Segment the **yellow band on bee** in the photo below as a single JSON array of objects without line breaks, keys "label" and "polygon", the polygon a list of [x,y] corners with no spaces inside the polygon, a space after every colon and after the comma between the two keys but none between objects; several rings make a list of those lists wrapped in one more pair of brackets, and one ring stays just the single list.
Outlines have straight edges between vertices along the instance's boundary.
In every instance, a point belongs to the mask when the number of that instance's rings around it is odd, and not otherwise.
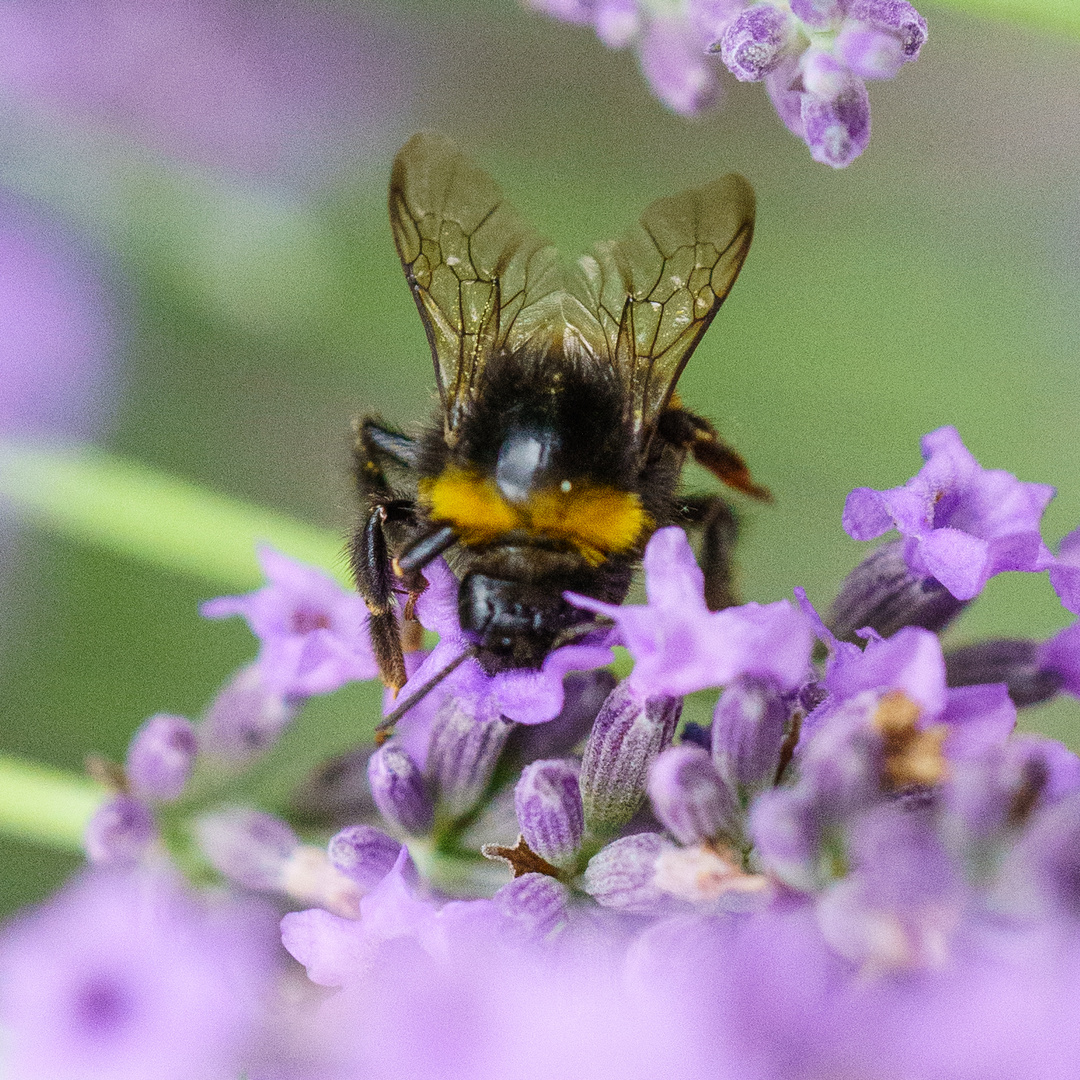
[{"label": "yellow band on bee", "polygon": [[637,494],[581,481],[563,487],[538,491],[521,505],[510,504],[503,497],[493,479],[476,472],[450,467],[437,477],[420,483],[420,496],[432,521],[451,524],[465,546],[482,546],[514,531],[571,544],[592,566],[603,562],[607,555],[622,552],[632,548],[650,522]]}]

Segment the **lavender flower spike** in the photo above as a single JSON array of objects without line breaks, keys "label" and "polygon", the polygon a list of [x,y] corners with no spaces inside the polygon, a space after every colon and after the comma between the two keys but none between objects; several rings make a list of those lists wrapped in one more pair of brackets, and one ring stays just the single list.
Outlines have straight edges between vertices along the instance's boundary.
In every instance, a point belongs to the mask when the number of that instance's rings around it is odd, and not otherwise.
[{"label": "lavender flower spike", "polygon": [[530,849],[555,866],[568,863],[574,858],[581,843],[584,827],[584,812],[579,783],[580,768],[575,761],[562,759],[533,762],[523,770],[514,792],[515,809],[522,834]]},{"label": "lavender flower spike", "polygon": [[628,681],[624,681],[609,696],[596,719],[584,752],[580,781],[586,824],[590,831],[599,835],[614,833],[631,818],[645,797],[648,772],[654,758],[670,743],[681,712],[681,700],[661,698],[647,698]]},{"label": "lavender flower spike", "polygon": [[983,470],[961,441],[954,427],[942,427],[922,439],[923,468],[904,486],[883,491],[860,487],[849,494],[843,516],[844,529],[856,540],[870,540],[896,527],[905,539],[904,556],[913,573],[936,577],[958,600],[969,600],[978,594],[990,577],[1005,570],[1043,571],[1055,562],[1039,535],[1039,521],[1055,490],[1047,485],[1023,482],[1001,470]]}]

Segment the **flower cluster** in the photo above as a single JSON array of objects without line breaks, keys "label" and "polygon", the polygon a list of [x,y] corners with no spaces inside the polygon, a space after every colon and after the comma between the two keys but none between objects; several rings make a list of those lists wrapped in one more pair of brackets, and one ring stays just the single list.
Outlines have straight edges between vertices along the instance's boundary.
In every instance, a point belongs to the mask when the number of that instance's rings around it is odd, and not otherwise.
[{"label": "flower cluster", "polygon": [[907,0],[764,0],[749,4],[744,0],[675,0],[659,4],[653,0],[530,0],[533,6],[562,20],[592,25],[601,41],[610,48],[636,47],[643,73],[659,99],[676,112],[691,115],[716,103],[720,93],[715,55],[739,81],[764,81],[777,112],[787,127],[807,144],[814,159],[837,168],[848,165],[865,150],[870,138],[870,110],[866,81],[893,78],[905,64],[917,58],[928,33],[925,20]]},{"label": "flower cluster", "polygon": [[[374,673],[359,602],[317,572],[266,552],[267,589],[207,604],[207,615],[245,614],[263,643],[259,659],[229,684],[201,722],[160,715],[144,723],[86,840],[93,870],[0,938],[0,1024],[10,1033],[9,1074],[14,1079],[159,1075],[280,1077],[461,1077],[719,1078],[1073,1077],[1080,1041],[1071,1011],[1080,980],[1080,759],[1058,741],[1016,732],[1018,709],[1080,689],[1080,638],[1074,624],[1047,641],[1005,639],[946,649],[939,635],[997,572],[1049,572],[1066,608],[1076,608],[1076,533],[1053,555],[1038,532],[1052,489],[980,467],[950,427],[923,439],[924,467],[903,487],[850,494],[843,526],[860,541],[900,532],[867,555],[823,617],[800,589],[792,600],[708,610],[701,573],[681,529],[659,529],[644,555],[646,603],[618,607],[567,594],[601,621],[592,641],[555,651],[540,671],[488,676],[469,660],[450,670],[465,641],[455,613],[456,578],[436,563],[415,613],[441,640],[430,653],[412,653],[392,736],[336,760],[278,815],[236,800],[236,784],[309,696]],[[719,691],[709,728],[681,723],[684,694]],[[627,648],[635,667],[620,683],[605,668],[613,641]],[[288,965],[266,921],[268,905],[280,916],[280,942],[307,975]]]}]

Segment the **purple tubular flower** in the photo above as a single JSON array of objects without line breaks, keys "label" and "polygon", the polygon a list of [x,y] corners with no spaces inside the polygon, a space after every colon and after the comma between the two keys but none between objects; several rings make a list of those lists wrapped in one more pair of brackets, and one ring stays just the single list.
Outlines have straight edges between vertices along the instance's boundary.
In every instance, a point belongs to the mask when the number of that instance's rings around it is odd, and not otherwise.
[{"label": "purple tubular flower", "polygon": [[184,717],[165,714],[159,714],[146,720],[133,737],[128,749],[124,773],[134,793],[144,798],[166,802],[177,799],[183,794],[198,752],[198,741],[194,726]]},{"label": "purple tubular flower", "polygon": [[1053,650],[1046,656],[1047,648],[1051,643],[1042,644],[1026,639],[999,639],[984,641],[952,651],[945,656],[948,686],[961,687],[983,684],[1004,683],[1011,698],[1017,707],[1031,706],[1051,699],[1057,695],[1065,683],[1065,675],[1053,663]]},{"label": "purple tubular flower", "polygon": [[440,812],[451,819],[461,818],[475,807],[484,794],[514,724],[499,716],[477,718],[458,702],[446,701],[436,720],[428,753],[425,773]]},{"label": "purple tubular flower", "polygon": [[1039,647],[1037,654],[1037,663],[1040,671],[1049,673],[1058,680],[1061,689],[1075,697],[1080,697],[1080,620],[1067,627]]},{"label": "purple tubular flower", "polygon": [[640,33],[642,26],[642,15],[637,0],[600,0],[595,5],[592,18],[598,38],[608,47],[614,49],[622,49],[633,43]]},{"label": "purple tubular flower", "polygon": [[1039,535],[1039,521],[1055,490],[1051,486],[1022,482],[1002,470],[983,470],[962,443],[954,427],[942,427],[922,439],[923,469],[904,486],[884,491],[858,487],[847,498],[843,520],[845,530],[856,540],[870,540],[895,527],[905,539],[905,559],[913,573],[936,577],[958,600],[969,600],[978,594],[991,576],[1006,570],[1042,571],[1055,562]]},{"label": "purple tubular flower", "polygon": [[770,684],[753,679],[735,680],[724,692],[715,707],[711,736],[712,757],[717,770],[731,791],[744,796],[758,787],[771,784],[776,775],[790,711],[782,695]]},{"label": "purple tubular flower", "polygon": [[240,669],[209,706],[198,731],[201,747],[233,765],[243,765],[271,747],[296,716],[298,709],[296,699],[291,700],[267,685],[260,664],[251,664]]},{"label": "purple tubular flower", "polygon": [[276,891],[282,888],[288,863],[301,844],[288,824],[272,815],[248,809],[234,808],[205,815],[196,822],[196,836],[202,852],[213,867],[226,878],[247,888],[259,891]]},{"label": "purple tubular flower", "polygon": [[361,596],[340,586],[323,572],[293,560],[269,548],[261,548],[258,559],[270,584],[250,594],[213,599],[202,606],[203,615],[212,619],[242,614],[262,644],[257,664],[266,688],[287,697],[303,697],[331,692],[352,681],[373,678],[379,673],[367,634],[367,610]]},{"label": "purple tubular flower", "polygon": [[331,838],[328,844],[328,854],[332,867],[365,889],[372,889],[392,870],[402,850],[402,844],[382,831],[368,825],[361,824],[346,827]]},{"label": "purple tubular flower", "polygon": [[826,29],[836,22],[843,16],[845,3],[840,0],[789,0],[792,14],[807,26],[814,29]]},{"label": "purple tubular flower", "polygon": [[648,25],[639,44],[639,60],[643,74],[660,101],[673,111],[683,115],[693,115],[716,103],[721,92],[713,66],[709,62],[695,34],[681,19],[656,17]]},{"label": "purple tubular flower", "polygon": [[852,873],[829,888],[817,903],[817,917],[824,936],[837,952],[870,971],[942,967],[948,957],[949,940],[960,921],[965,894],[950,859],[927,818],[892,805],[879,805],[854,823],[848,839]]},{"label": "purple tubular flower", "polygon": [[152,1076],[164,1080],[218,1080],[243,1074],[256,1064],[250,1053],[275,964],[275,927],[262,910],[230,901],[205,907],[170,877],[147,873],[96,872],[80,875],[44,906],[22,916],[0,935],[0,1024],[5,1032],[4,1073],[14,1080],[103,1078],[133,1080]]},{"label": "purple tubular flower", "polygon": [[722,834],[732,835],[737,832],[738,817],[734,797],[721,780],[708,752],[700,747],[682,745],[664,750],[653,762],[648,775],[648,792],[656,817],[681,844],[690,845],[715,839]]},{"label": "purple tubular flower", "polygon": [[138,798],[124,794],[112,796],[96,810],[87,825],[84,837],[84,845],[88,860],[95,864],[114,867],[129,867],[138,863],[157,836],[157,826],[151,809]]},{"label": "purple tubular flower", "polygon": [[752,603],[711,613],[705,605],[703,576],[695,560],[684,531],[674,526],[658,530],[650,540],[644,556],[648,603],[643,606],[608,604],[571,593],[566,594],[570,603],[612,617],[623,642],[636,662],[630,681],[647,696],[680,696],[705,688],[724,685],[745,674],[770,679],[784,689],[794,689],[805,680],[813,638],[811,625],[801,611],[785,600],[766,605]]},{"label": "purple tubular flower", "polygon": [[837,37],[835,45],[837,55],[843,65],[855,75],[864,79],[889,79],[894,77],[907,59],[903,51],[903,44],[896,35],[857,24],[849,24],[844,27]]},{"label": "purple tubular flower", "polygon": [[925,20],[907,0],[850,0],[847,13],[849,19],[894,35],[899,39],[904,60],[908,62],[916,60],[927,37],[927,25]]},{"label": "purple tubular flower", "polygon": [[937,636],[928,631],[914,627],[906,627],[887,640],[870,639],[863,653],[839,653],[830,666],[825,679],[825,686],[842,700],[852,698],[866,690],[900,690],[929,714],[936,715],[944,709],[946,696],[945,662]]},{"label": "purple tubular flower", "polygon": [[584,830],[584,810],[579,784],[580,768],[577,762],[565,759],[533,762],[524,769],[514,791],[515,808],[522,835],[532,851],[556,866],[572,862],[580,845]]},{"label": "purple tubular flower", "polygon": [[869,627],[883,637],[890,637],[905,626],[918,626],[936,632],[942,631],[965,608],[967,601],[958,600],[936,578],[913,574],[904,556],[904,541],[890,541],[877,548],[846,577],[830,610],[828,625],[835,636],[842,640],[853,640],[863,628]]},{"label": "purple tubular flower", "polygon": [[434,804],[424,778],[416,764],[400,745],[392,740],[375,751],[368,762],[368,776],[373,800],[380,813],[396,829],[410,835],[423,835],[433,823]]},{"label": "purple tubular flower", "polygon": [[629,821],[644,799],[649,768],[656,756],[671,742],[681,711],[681,700],[665,698],[647,698],[627,680],[612,692],[598,715],[585,748],[581,771],[580,782],[586,825],[590,831],[599,835],[611,834]]},{"label": "purple tubular flower", "polygon": [[1072,614],[1080,614],[1080,527],[1063,538],[1059,546],[1059,553],[1050,569],[1050,580],[1062,603]]},{"label": "purple tubular flower", "polygon": [[678,906],[673,897],[661,889],[655,882],[657,860],[663,852],[676,850],[675,845],[656,833],[639,833],[613,841],[603,848],[591,859],[584,873],[583,883],[586,891],[601,905],[627,913],[640,914],[664,914]]},{"label": "purple tubular flower", "polygon": [[520,928],[531,938],[541,938],[547,936],[567,921],[569,914],[570,889],[561,882],[545,874],[526,873],[501,888],[492,898],[498,910]]},{"label": "purple tubular flower", "polygon": [[864,151],[869,141],[871,132],[869,99],[865,85],[861,80],[851,76],[837,93],[829,99],[821,98],[809,93],[803,95],[801,105],[802,122],[804,138],[815,160],[838,169],[847,166]]},{"label": "purple tubular flower", "polygon": [[769,3],[758,3],[746,9],[728,24],[719,41],[710,47],[710,51],[719,51],[725,66],[741,81],[759,81],[778,66],[792,38],[794,27],[789,10]]}]

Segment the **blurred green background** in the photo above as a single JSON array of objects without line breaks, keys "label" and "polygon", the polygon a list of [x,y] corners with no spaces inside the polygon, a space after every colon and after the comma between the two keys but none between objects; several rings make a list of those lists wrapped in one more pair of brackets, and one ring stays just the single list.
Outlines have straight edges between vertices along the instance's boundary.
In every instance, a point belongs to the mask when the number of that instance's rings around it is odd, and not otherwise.
[{"label": "blurred green background", "polygon": [[[849,488],[900,484],[917,469],[919,435],[952,422],[982,463],[1060,488],[1043,530],[1052,545],[1080,521],[1080,42],[922,5],[931,33],[921,58],[892,82],[871,86],[874,134],[866,155],[842,173],[817,164],[777,119],[761,87],[730,82],[724,107],[693,123],[670,114],[650,96],[631,54],[606,51],[586,29],[563,25],[503,1],[320,4],[292,1],[322,22],[294,33],[317,66],[324,36],[336,51],[354,40],[371,76],[345,103],[333,89],[308,101],[299,79],[290,114],[266,102],[257,168],[244,159],[253,118],[226,110],[231,83],[208,102],[187,99],[182,77],[141,99],[134,80],[103,104],[41,83],[0,86],[0,183],[41,217],[58,221],[99,257],[118,299],[120,369],[103,447],[215,491],[278,509],[344,536],[352,516],[347,455],[350,418],[368,410],[405,426],[432,410],[433,379],[426,341],[394,253],[383,204],[393,151],[417,128],[447,132],[498,178],[509,198],[568,253],[620,232],[650,200],[735,168],[758,189],[756,242],[737,287],[682,379],[684,400],[715,420],[778,497],[774,507],[746,506],[741,563],[745,598],[772,601],[801,583],[822,606],[865,549],[842,534],[839,514]],[[119,759],[135,725],[157,710],[195,714],[255,645],[241,622],[202,623],[197,607],[217,586],[24,527],[5,549],[0,636],[0,751],[78,771],[91,750]],[[1068,620],[1045,578],[997,578],[951,634],[956,642],[984,635],[1047,635]],[[76,857],[0,838],[0,914],[47,893],[77,862]],[[364,686],[325,705],[340,732],[371,725],[378,690]],[[1080,748],[1080,707],[1070,700],[1032,711],[1023,720]],[[175,137],[178,112],[211,126],[222,109],[213,144]],[[181,67],[200,37],[168,43]],[[254,21],[283,7],[247,8]],[[363,123],[341,118],[345,106],[363,113]],[[183,7],[196,21],[211,3]]]}]

